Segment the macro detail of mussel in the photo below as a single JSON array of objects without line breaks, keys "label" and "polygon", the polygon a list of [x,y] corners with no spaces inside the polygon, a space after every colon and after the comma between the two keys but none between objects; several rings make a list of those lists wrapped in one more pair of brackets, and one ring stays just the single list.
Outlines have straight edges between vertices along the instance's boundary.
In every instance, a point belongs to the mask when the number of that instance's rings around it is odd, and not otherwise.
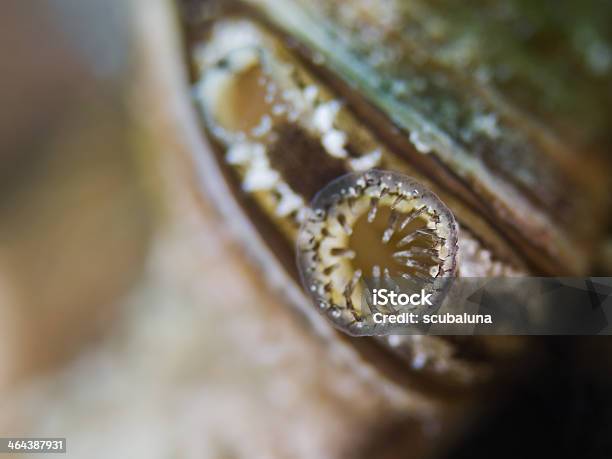
[{"label": "macro detail of mussel", "polygon": [[612,163],[612,0],[136,0],[33,2],[5,1],[0,32],[7,59],[0,86],[4,111],[0,174],[0,411],[0,453],[12,449],[25,458],[37,439],[60,440],[69,457],[176,459],[610,459],[612,455],[612,339]]},{"label": "macro detail of mussel", "polygon": [[[365,171],[375,168],[397,172],[429,195],[437,195],[438,208],[449,208],[453,222],[457,255],[452,257],[454,274],[465,276],[494,276],[517,275],[528,272],[529,264],[489,222],[445,186],[438,184],[415,163],[404,158],[404,152],[391,145],[332,86],[333,82],[320,76],[286,41],[264,25],[238,13],[214,19],[204,30],[205,38],[195,40],[192,47],[194,70],[194,97],[225,174],[243,203],[243,209],[285,269],[299,282],[299,275],[295,263],[295,246],[299,228],[307,219],[312,198],[333,180],[347,173]],[[463,383],[478,378],[479,371],[463,358],[455,361],[452,345],[437,337],[394,336],[380,339],[383,344],[420,372],[443,373],[448,379]],[[479,337],[483,344],[480,354],[497,353],[505,361],[507,347],[494,345]],[[414,153],[422,157],[423,141],[411,133],[406,141]],[[348,219],[340,225],[359,236],[361,224],[356,227]],[[360,268],[356,267],[344,282],[342,295]],[[364,263],[371,273],[375,264],[368,260]],[[393,126],[395,140],[403,136]],[[365,258],[361,250],[355,254],[360,259]],[[509,347],[511,355],[518,345],[514,344]],[[391,253],[387,263],[395,262]],[[379,265],[384,276],[384,262]],[[337,317],[342,324],[344,314]],[[376,251],[367,251],[369,258]],[[320,265],[324,272],[329,266]]]},{"label": "macro detail of mussel", "polygon": [[[246,0],[233,2],[187,1],[182,3],[184,33],[195,106],[201,116],[203,133],[210,143],[218,170],[233,192],[228,198],[236,201],[266,248],[267,258],[280,265],[295,285],[303,280],[302,299],[344,332],[360,335],[364,279],[419,278],[443,276],[492,277],[534,275],[583,275],[593,273],[593,261],[605,236],[609,198],[608,159],[603,155],[612,143],[607,126],[612,64],[609,32],[602,18],[612,16],[608,7],[596,13],[569,1],[558,16],[547,15],[547,8],[520,1],[502,2],[481,1],[464,6],[448,2],[350,0],[339,2],[295,0]],[[487,337],[453,338],[391,335],[368,341],[394,355],[400,368],[452,386],[490,379],[501,366],[508,372],[528,347],[528,337]]]}]

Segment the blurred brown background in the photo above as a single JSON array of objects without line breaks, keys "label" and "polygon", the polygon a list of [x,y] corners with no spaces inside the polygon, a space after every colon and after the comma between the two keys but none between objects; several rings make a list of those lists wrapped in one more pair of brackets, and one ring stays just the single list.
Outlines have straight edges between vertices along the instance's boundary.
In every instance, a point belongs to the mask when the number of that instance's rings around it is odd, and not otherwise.
[{"label": "blurred brown background", "polygon": [[431,436],[439,430],[432,405],[377,377],[368,367],[346,363],[355,359],[328,348],[262,281],[207,198],[195,192],[194,175],[187,154],[195,133],[185,129],[187,97],[171,4],[164,1],[94,1],[4,2],[0,25],[0,47],[5,58],[0,80],[0,280],[0,436],[67,436],[68,457],[209,457],[213,458],[300,457],[335,457],[354,454],[356,439],[410,413],[418,413]]}]

